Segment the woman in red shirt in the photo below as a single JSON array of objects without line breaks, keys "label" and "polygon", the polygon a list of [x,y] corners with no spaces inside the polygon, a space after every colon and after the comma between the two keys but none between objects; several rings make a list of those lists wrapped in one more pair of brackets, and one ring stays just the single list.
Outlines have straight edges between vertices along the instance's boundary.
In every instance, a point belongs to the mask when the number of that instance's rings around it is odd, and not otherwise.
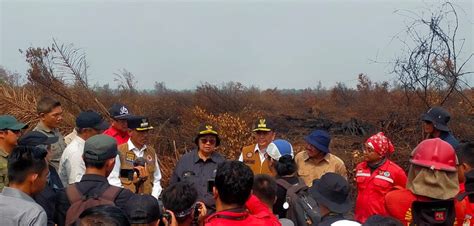
[{"label": "woman in red shirt", "polygon": [[385,204],[384,196],[396,186],[400,186],[404,188],[406,184],[407,178],[406,174],[403,169],[387,158],[389,155],[394,152],[394,147],[390,140],[381,132],[379,132],[368,139],[364,145],[364,153],[365,161],[358,164],[356,168],[356,173],[355,177],[357,184],[358,193],[355,208],[355,219],[363,224],[371,215],[387,215]]}]

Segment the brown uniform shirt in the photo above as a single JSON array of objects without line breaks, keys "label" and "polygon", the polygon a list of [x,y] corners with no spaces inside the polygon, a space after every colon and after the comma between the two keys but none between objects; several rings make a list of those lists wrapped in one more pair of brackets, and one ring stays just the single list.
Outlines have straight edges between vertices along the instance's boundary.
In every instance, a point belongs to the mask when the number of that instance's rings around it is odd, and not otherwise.
[{"label": "brown uniform shirt", "polygon": [[307,155],[306,151],[301,151],[295,156],[295,160],[298,168],[298,174],[305,182],[307,186],[312,186],[313,180],[322,178],[320,177],[328,172],[331,172],[339,174],[347,179],[347,171],[344,162],[338,157],[330,153],[326,154],[324,158],[318,162],[311,158]]},{"label": "brown uniform shirt", "polygon": [[[153,186],[154,179],[154,175],[156,168],[155,161],[156,163],[156,158],[155,150],[151,147],[147,146],[142,157],[146,160],[146,164],[149,175],[148,179],[139,187],[138,193],[151,194]],[[133,163],[137,157],[133,151],[134,150],[130,150],[128,143],[125,143],[118,146],[119,153],[121,166],[120,167],[121,171],[124,170],[133,170]],[[135,185],[126,177],[122,177],[125,175],[121,175],[120,179],[124,187],[125,188],[130,190],[135,193],[136,189]]]},{"label": "brown uniform shirt", "polygon": [[3,189],[3,188],[7,186],[8,184],[8,170],[7,165],[8,167],[8,162],[7,157],[8,159],[8,154],[1,149],[0,150],[0,193]]}]

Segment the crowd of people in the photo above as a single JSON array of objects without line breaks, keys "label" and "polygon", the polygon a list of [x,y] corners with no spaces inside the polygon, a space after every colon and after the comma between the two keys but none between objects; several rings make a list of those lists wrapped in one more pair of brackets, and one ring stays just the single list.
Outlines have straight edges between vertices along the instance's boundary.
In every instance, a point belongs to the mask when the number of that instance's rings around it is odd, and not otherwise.
[{"label": "crowd of people", "polygon": [[[159,158],[149,141],[150,132],[154,129],[147,117],[132,114],[123,104],[113,104],[109,111],[112,120],[108,122],[96,111],[84,111],[77,115],[75,129],[65,137],[57,130],[61,123],[63,110],[60,101],[45,96],[36,103],[39,122],[30,132],[25,132],[29,126],[8,115],[0,115],[0,225],[171,225],[175,226],[208,225],[349,225],[474,225],[474,169],[474,142],[459,143],[449,129],[450,114],[442,107],[434,107],[422,115],[423,129],[427,136],[411,153],[408,173],[389,158],[397,148],[382,131],[371,136],[363,144],[364,160],[353,169],[347,169],[343,161],[330,151],[331,135],[325,130],[316,130],[305,136],[305,150],[298,153],[294,152],[291,142],[278,138],[278,129],[269,118],[258,118],[252,132],[257,143],[243,146],[238,160],[227,159],[216,150],[222,141],[217,128],[206,122],[199,128],[194,138],[195,148],[181,156],[172,173],[169,186],[163,189]],[[354,171],[356,190],[355,201],[351,197],[351,186],[347,176],[347,170]]]}]

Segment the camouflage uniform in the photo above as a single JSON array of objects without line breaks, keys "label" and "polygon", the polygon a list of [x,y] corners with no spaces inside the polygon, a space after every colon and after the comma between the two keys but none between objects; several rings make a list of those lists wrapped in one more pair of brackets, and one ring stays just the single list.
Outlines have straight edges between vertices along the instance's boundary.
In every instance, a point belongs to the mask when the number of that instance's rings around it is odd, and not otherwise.
[{"label": "camouflage uniform", "polygon": [[7,153],[0,149],[0,191],[2,191],[4,187],[8,185],[8,171],[7,173],[8,167],[7,169],[8,160],[7,162],[8,155]]}]

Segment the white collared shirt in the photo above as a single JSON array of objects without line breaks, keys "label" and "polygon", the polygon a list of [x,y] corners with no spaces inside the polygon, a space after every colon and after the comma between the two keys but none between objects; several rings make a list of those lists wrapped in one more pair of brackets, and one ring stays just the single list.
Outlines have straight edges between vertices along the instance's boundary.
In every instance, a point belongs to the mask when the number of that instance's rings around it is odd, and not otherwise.
[{"label": "white collared shirt", "polygon": [[[161,178],[162,178],[156,154],[155,155],[155,171],[153,175],[153,186],[151,195],[158,199],[159,196],[162,190],[162,188],[160,182]],[[120,184],[120,187],[123,187],[120,181],[119,175],[120,171],[121,162],[119,156],[118,158],[117,156],[115,165],[113,171],[109,176],[108,181],[109,179],[109,183],[114,185],[117,184],[117,179]],[[127,143],[130,151],[133,151],[136,157],[144,157],[144,152],[147,147],[145,144],[141,149],[139,149],[132,143],[130,139],[129,139]],[[111,174],[114,173],[114,176]],[[110,177],[113,176],[112,178]]]},{"label": "white collared shirt", "polygon": [[58,173],[62,183],[66,187],[69,185],[80,181],[85,172],[86,167],[82,157],[84,150],[85,141],[80,136],[76,136],[66,148],[65,148],[60,160]]}]

